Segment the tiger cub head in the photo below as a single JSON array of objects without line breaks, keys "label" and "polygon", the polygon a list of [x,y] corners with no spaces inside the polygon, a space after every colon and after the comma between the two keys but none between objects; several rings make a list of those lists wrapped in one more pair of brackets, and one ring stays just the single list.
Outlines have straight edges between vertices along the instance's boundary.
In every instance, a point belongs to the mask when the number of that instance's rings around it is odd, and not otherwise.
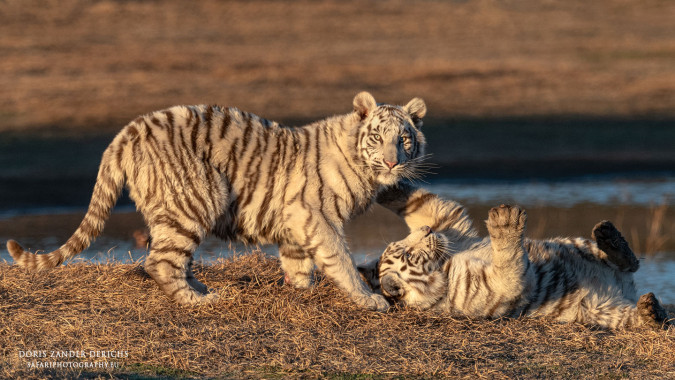
[{"label": "tiger cub head", "polygon": [[359,126],[357,137],[357,150],[364,160],[368,168],[372,170],[376,181],[382,185],[391,185],[403,178],[416,179],[420,176],[419,170],[424,157],[425,138],[421,131],[422,119],[426,113],[426,105],[422,99],[414,98],[404,106],[398,106],[386,104],[377,104],[371,94],[367,92],[360,92],[354,99],[353,104],[355,117]]},{"label": "tiger cub head", "polygon": [[447,292],[447,277],[442,270],[443,265],[449,257],[448,240],[443,234],[435,233],[429,227],[425,226],[410,233],[405,239],[389,244],[377,262],[364,265],[359,267],[360,271],[368,281],[375,291],[379,290],[387,297],[396,302],[422,309],[430,308],[443,298]]}]

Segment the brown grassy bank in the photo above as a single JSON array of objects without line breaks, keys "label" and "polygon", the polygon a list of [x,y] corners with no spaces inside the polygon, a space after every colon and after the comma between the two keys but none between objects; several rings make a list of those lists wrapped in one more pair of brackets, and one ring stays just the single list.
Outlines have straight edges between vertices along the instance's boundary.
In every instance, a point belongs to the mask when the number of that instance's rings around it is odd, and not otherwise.
[{"label": "brown grassy bank", "polygon": [[409,1],[403,2],[317,1],[158,1],[66,0],[52,3],[32,0],[6,0],[0,10],[0,89],[0,130],[57,126],[69,130],[115,130],[137,115],[176,104],[213,103],[236,106],[267,117],[286,120],[313,118],[346,111],[355,92],[365,89],[373,91],[377,99],[401,103],[417,95],[427,99],[430,117],[533,115],[666,115],[672,118],[675,101],[675,32],[672,26],[673,2],[650,0],[632,3],[611,0],[554,2],[526,1]]},{"label": "brown grassy bank", "polygon": [[[314,377],[350,378],[360,374],[371,374],[378,378],[390,378],[399,376],[426,377],[553,378],[594,377],[675,378],[675,330],[612,332],[593,330],[577,325],[561,325],[532,320],[475,321],[400,309],[381,314],[361,311],[335,290],[330,281],[320,280],[312,290],[298,291],[281,284],[282,277],[277,260],[253,254],[198,268],[198,278],[220,290],[223,298],[216,304],[195,309],[178,308],[169,302],[136,265],[72,265],[42,274],[29,274],[18,268],[0,264],[0,377],[40,378],[70,376],[170,376],[239,378]],[[121,368],[111,371],[87,369],[76,370],[27,369],[28,363],[34,361],[49,362],[49,358],[28,359],[20,357],[20,351],[60,351],[127,351],[127,358],[107,360],[121,363]],[[94,361],[102,359],[76,358],[64,361]]]}]

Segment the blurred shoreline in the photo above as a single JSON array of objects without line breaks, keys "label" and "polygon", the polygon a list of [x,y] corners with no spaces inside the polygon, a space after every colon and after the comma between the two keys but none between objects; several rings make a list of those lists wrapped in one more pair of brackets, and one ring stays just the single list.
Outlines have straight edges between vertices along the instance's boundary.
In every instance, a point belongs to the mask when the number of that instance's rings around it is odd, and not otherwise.
[{"label": "blurred shoreline", "polygon": [[[428,183],[443,181],[485,182],[498,181],[538,181],[561,182],[591,177],[601,179],[613,178],[651,180],[675,176],[675,120],[665,119],[569,118],[549,116],[532,118],[481,119],[471,118],[431,119],[422,127],[428,142],[427,153],[432,154],[429,160],[435,166],[424,179]],[[0,210],[51,207],[82,207],[88,204],[97,173],[101,155],[116,133],[105,127],[101,132],[82,131],[72,127],[20,132],[0,132]],[[129,199],[121,199],[120,205],[129,205]]]}]

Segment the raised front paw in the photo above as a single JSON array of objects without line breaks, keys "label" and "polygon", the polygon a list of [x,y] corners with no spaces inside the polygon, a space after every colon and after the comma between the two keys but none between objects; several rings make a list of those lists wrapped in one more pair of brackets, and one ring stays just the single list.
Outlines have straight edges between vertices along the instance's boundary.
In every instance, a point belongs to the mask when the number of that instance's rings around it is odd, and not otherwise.
[{"label": "raised front paw", "polygon": [[491,239],[497,239],[514,238],[521,239],[524,232],[526,224],[527,216],[526,212],[518,206],[502,205],[501,206],[492,208],[489,212],[489,217],[487,222],[487,226]]},{"label": "raised front paw", "polygon": [[369,294],[371,295],[358,296],[354,298],[356,303],[360,306],[370,310],[381,312],[385,312],[390,306],[389,302],[381,295],[377,294]]}]

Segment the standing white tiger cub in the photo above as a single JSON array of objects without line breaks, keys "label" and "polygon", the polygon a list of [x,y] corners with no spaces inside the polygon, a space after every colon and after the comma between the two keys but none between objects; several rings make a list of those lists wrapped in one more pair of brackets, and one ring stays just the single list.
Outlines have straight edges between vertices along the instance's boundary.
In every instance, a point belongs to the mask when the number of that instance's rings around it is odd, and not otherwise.
[{"label": "standing white tiger cub", "polygon": [[423,204],[432,209],[444,209],[443,218],[431,221],[435,228],[444,233],[435,233],[430,227],[424,226],[413,230],[407,238],[389,245],[379,259],[359,268],[376,291],[380,288],[383,294],[409,306],[477,317],[523,316],[548,318],[563,322],[576,322],[608,328],[623,328],[635,326],[644,326],[658,329],[669,325],[666,312],[651,292],[637,299],[633,275],[640,264],[618,230],[609,221],[600,222],[592,229],[595,242],[580,238],[573,239],[561,238],[539,241],[523,238],[527,216],[521,208],[503,205],[490,211],[487,225],[490,237],[486,240],[478,237],[463,209],[453,202],[443,201],[428,193]]},{"label": "standing white tiger cub", "polygon": [[133,200],[150,228],[152,243],[145,265],[146,270],[168,296],[183,304],[193,304],[214,299],[215,295],[194,277],[191,267],[193,253],[208,233],[227,239],[278,244],[282,266],[289,281],[297,287],[308,287],[315,264],[359,305],[370,309],[385,310],[389,303],[380,295],[371,293],[358,275],[346,244],[343,227],[346,221],[368,208],[377,195],[402,179],[415,176],[423,155],[425,140],[420,130],[427,106],[417,97],[404,106],[378,105],[369,93],[361,92],[353,100],[354,112],[329,118],[301,127],[289,128],[236,109],[213,106],[178,106],[139,117],[124,128],[104,152],[89,208],[79,227],[65,244],[51,253],[37,255],[26,251],[12,239],[6,245],[17,264],[33,270],[55,267],[84,250],[101,231],[125,183]]}]

